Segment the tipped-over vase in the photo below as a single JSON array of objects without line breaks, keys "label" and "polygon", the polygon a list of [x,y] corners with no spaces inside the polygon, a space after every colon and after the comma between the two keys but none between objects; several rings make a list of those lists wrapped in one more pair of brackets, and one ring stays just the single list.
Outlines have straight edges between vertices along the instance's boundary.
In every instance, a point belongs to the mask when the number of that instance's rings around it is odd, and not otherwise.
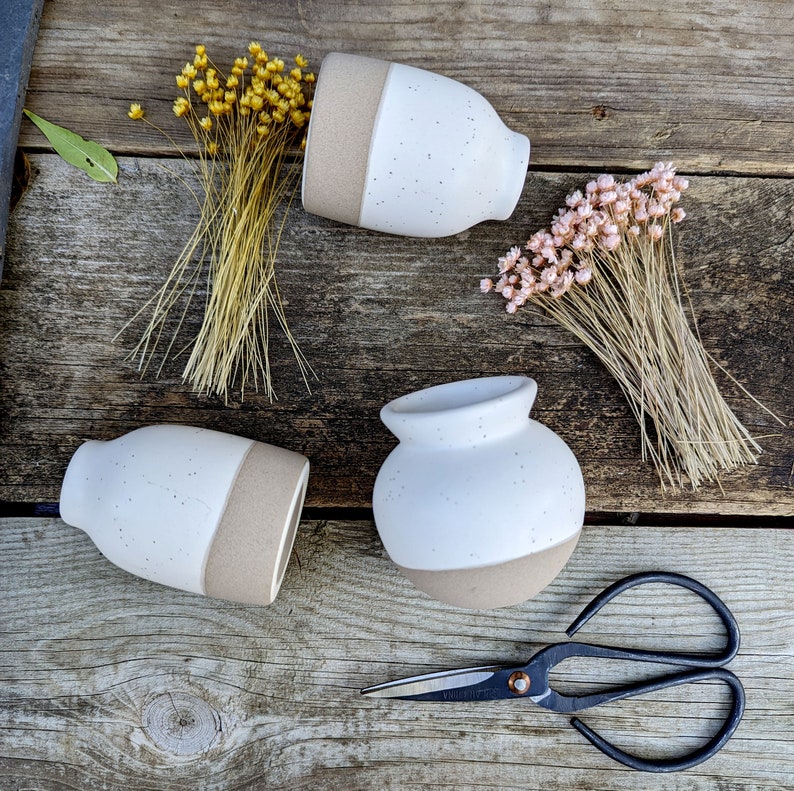
[{"label": "tipped-over vase", "polygon": [[302,196],[304,208],[309,212],[344,223],[394,234],[421,237],[440,237],[455,234],[485,220],[506,220],[512,213],[521,195],[526,176],[530,149],[528,137],[509,130],[483,95],[456,80],[411,66],[354,55],[331,53],[321,63],[309,125],[303,173]]}]

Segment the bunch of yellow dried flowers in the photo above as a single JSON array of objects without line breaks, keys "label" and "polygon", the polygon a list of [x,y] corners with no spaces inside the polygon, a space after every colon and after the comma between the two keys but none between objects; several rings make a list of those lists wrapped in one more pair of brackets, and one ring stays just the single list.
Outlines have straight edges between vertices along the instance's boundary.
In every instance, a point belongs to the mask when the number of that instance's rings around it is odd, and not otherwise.
[{"label": "bunch of yellow dried flowers", "polygon": [[[161,288],[126,326],[145,314],[149,318],[140,340],[129,356],[138,360],[139,369],[145,372],[157,353],[164,334],[171,335],[158,372],[172,352],[191,351],[182,376],[196,392],[215,394],[227,402],[232,389],[238,388],[242,400],[248,388],[263,389],[271,400],[275,397],[268,352],[270,333],[274,320],[285,333],[307,386],[310,367],[289,330],[276,279],[276,257],[289,206],[298,185],[300,168],[290,165],[289,156],[304,149],[315,74],[306,70],[309,62],[299,53],[289,71],[283,59],[269,56],[259,43],[251,42],[246,56],[236,58],[227,76],[208,58],[205,45],[196,45],[195,54],[175,78],[182,93],[174,100],[173,113],[186,121],[197,144],[198,159],[194,161],[203,192],[198,223]],[[202,324],[198,334],[181,347],[175,347],[192,298],[205,280],[209,283]],[[140,104],[132,104],[127,115],[163,131],[148,121]],[[179,308],[176,329],[167,330],[168,319]]]}]

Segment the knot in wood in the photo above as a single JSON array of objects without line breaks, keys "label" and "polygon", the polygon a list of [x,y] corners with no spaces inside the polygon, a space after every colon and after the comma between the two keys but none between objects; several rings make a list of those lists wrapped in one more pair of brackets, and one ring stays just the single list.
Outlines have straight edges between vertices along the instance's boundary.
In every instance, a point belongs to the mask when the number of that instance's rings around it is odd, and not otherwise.
[{"label": "knot in wood", "polygon": [[143,711],[142,724],[149,739],[162,751],[181,756],[198,754],[207,752],[220,737],[222,730],[220,714],[207,702],[196,696],[185,693],[166,693],[157,696],[148,703]]}]

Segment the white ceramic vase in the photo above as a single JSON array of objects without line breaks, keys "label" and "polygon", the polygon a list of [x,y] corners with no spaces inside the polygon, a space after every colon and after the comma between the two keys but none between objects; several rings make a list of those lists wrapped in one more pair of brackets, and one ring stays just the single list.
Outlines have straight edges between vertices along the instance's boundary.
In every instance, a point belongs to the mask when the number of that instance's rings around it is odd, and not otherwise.
[{"label": "white ceramic vase", "polygon": [[308,479],[309,463],[304,456],[284,449],[216,431],[177,425],[160,425],[141,428],[112,441],[89,441],[80,446],[70,461],[62,484],[60,511],[64,521],[85,531],[108,559],[125,570],[158,583],[196,593],[250,604],[267,605],[275,599],[287,566],[300,517]]},{"label": "white ceramic vase", "polygon": [[528,138],[508,129],[485,98],[460,82],[422,69],[354,55],[331,53],[321,63],[310,120],[303,172],[302,199],[306,211],[338,221],[388,233],[421,237],[440,237],[458,233],[482,221],[508,219],[517,204],[526,178],[530,147]]},{"label": "white ceramic vase", "polygon": [[554,432],[528,417],[538,389],[534,380],[516,375],[459,381],[425,389],[394,400],[381,410],[381,419],[400,441],[379,470],[373,495],[374,516],[381,539],[392,560],[417,587],[441,601],[465,608],[482,609],[506,606],[531,598],[554,579],[573,552],[582,526],[585,502],[584,484],[579,466],[571,450]]}]

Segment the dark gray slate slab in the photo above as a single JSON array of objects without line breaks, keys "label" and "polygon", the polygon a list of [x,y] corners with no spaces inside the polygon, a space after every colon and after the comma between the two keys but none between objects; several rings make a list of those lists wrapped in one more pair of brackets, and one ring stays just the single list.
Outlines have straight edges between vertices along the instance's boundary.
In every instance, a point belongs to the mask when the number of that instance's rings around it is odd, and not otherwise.
[{"label": "dark gray slate slab", "polygon": [[1,278],[5,254],[5,245],[11,187],[20,120],[35,42],[37,36],[43,0],[3,0],[0,4],[0,97],[4,97],[0,103],[0,274]]}]

